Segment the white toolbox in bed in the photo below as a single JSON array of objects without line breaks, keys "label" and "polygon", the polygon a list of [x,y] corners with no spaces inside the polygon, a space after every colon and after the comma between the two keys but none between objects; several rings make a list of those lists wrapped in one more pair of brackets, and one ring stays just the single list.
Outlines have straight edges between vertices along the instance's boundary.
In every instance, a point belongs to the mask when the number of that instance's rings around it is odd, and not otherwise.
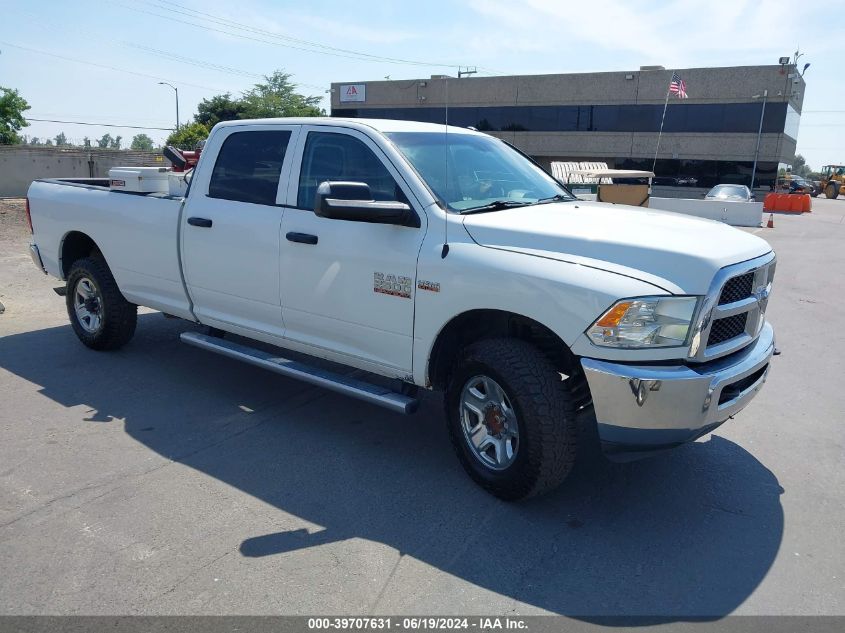
[{"label": "white toolbox in bed", "polygon": [[168,168],[164,167],[117,167],[109,170],[109,182],[111,190],[128,192],[145,193],[159,192],[169,194]]}]

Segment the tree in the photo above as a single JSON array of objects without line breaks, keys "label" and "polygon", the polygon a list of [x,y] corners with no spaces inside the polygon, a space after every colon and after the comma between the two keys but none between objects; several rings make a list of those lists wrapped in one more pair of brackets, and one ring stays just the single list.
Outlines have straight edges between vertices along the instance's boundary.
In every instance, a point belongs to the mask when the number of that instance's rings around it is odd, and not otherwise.
[{"label": "tree", "polygon": [[85,136],[83,139],[83,147],[88,148],[92,147],[91,146],[91,141],[89,137]]},{"label": "tree", "polygon": [[23,112],[31,108],[26,100],[20,96],[17,90],[7,88],[0,86],[0,144],[15,144],[20,142],[20,137],[18,133],[22,128],[29,125],[23,116]]},{"label": "tree", "polygon": [[110,149],[115,149],[119,150],[121,148],[121,144],[122,136],[118,135],[111,141],[109,145]]},{"label": "tree", "polygon": [[113,139],[109,133],[105,133],[100,139],[96,141],[99,148],[109,148],[113,142]]},{"label": "tree", "polygon": [[207,99],[203,99],[197,106],[197,113],[194,118],[195,121],[203,125],[209,130],[219,122],[224,121],[235,120],[243,117],[245,110],[245,105],[241,100],[232,99],[230,92]]},{"label": "tree", "polygon": [[147,135],[142,133],[134,136],[131,142],[131,149],[136,150],[153,150],[154,146],[153,140]]},{"label": "tree", "polygon": [[[271,75],[265,77],[265,83],[258,83],[240,99],[233,98],[231,93],[226,93],[201,101],[197,107],[197,113],[194,117],[195,124],[202,125],[207,133],[216,124],[223,121],[251,118],[264,118],[298,116],[324,116],[325,112],[319,105],[322,98],[318,96],[306,96],[297,92],[294,84],[290,81],[291,75],[278,70]],[[175,138],[195,142],[196,135],[191,134],[185,139],[181,135],[188,126],[183,126],[169,137],[168,144]]]},{"label": "tree", "polygon": [[209,131],[207,127],[200,123],[183,124],[167,138],[166,144],[174,146],[181,149],[193,150],[199,141],[204,140],[208,137]]},{"label": "tree", "polygon": [[60,132],[59,134],[54,137],[55,142],[56,146],[64,146],[68,144],[67,139],[64,133]]},{"label": "tree", "polygon": [[45,145],[48,146],[53,146],[53,141],[49,138],[45,140]]},{"label": "tree", "polygon": [[40,145],[41,143],[39,137],[33,136],[29,141],[30,146],[31,145]]},{"label": "tree", "polygon": [[240,118],[286,117],[295,116],[322,116],[326,113],[318,106],[322,97],[301,95],[295,91],[295,86],[289,81],[291,75],[278,70],[271,75],[265,77],[266,83],[259,83],[246,93],[241,101],[244,107]]},{"label": "tree", "polygon": [[806,161],[802,155],[796,154],[792,162],[792,173],[804,177],[808,176],[813,170],[806,164]]}]

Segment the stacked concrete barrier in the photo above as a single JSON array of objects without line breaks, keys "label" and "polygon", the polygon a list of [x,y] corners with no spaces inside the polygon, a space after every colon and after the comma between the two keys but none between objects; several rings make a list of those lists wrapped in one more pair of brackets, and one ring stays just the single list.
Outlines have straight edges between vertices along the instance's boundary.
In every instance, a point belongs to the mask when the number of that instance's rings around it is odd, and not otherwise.
[{"label": "stacked concrete barrier", "polygon": [[763,204],[759,202],[746,202],[722,200],[714,200],[671,198],[651,197],[648,202],[649,208],[684,214],[723,222],[733,226],[758,227],[762,221]]}]

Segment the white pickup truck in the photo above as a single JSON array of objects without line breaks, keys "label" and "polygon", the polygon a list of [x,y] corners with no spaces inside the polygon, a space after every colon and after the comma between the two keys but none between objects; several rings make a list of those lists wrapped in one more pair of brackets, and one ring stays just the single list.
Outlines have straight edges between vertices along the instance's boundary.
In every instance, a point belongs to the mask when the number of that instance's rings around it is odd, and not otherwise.
[{"label": "white pickup truck", "polygon": [[[746,407],[764,383],[775,347],[773,330],[764,317],[775,268],[775,254],[764,240],[720,223],[646,209],[581,201],[524,155],[499,139],[472,130],[413,122],[356,119],[306,118],[226,122],[214,127],[184,197],[110,191],[107,181],[52,179],[35,181],[28,192],[34,263],[46,273],[66,281],[66,305],[73,329],[84,344],[99,351],[119,348],[134,336],[137,304],[208,326],[208,333],[184,332],[184,342],[405,413],[415,411],[419,388],[444,391],[448,427],[458,456],[471,478],[497,496],[513,500],[550,490],[566,477],[576,459],[579,423],[593,406],[601,447],[610,459],[629,459],[695,440]],[[379,375],[367,380],[281,357],[223,336],[230,333]]]}]

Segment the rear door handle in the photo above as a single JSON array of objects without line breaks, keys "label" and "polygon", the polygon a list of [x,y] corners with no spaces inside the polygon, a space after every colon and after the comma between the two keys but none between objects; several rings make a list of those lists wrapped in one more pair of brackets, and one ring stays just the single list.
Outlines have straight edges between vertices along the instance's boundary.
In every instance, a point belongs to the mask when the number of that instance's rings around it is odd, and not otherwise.
[{"label": "rear door handle", "polygon": [[189,217],[187,221],[190,225],[198,227],[208,228],[212,227],[213,223],[211,219],[196,217]]},{"label": "rear door handle", "polygon": [[313,245],[316,245],[318,242],[318,236],[311,234],[302,233],[296,232],[288,232],[286,235],[286,239],[289,241]]}]

